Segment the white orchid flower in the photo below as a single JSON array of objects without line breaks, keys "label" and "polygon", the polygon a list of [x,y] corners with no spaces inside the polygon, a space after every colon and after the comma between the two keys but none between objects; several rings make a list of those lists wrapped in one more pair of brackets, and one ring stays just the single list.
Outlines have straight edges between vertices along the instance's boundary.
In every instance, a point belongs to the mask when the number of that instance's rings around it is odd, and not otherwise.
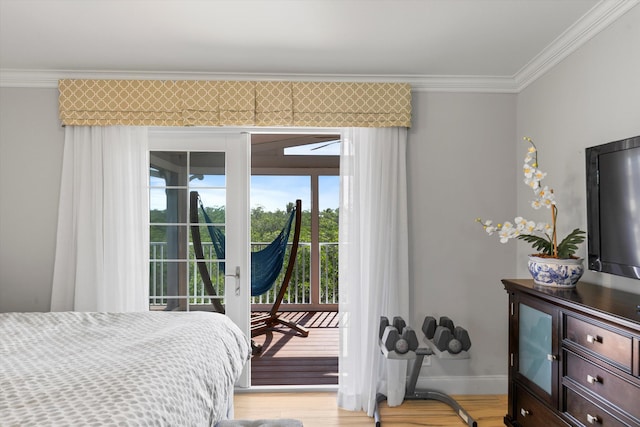
[{"label": "white orchid flower", "polygon": [[524,229],[528,235],[534,232],[535,230],[536,225],[534,221],[527,221],[525,226]]},{"label": "white orchid flower", "polygon": [[536,169],[534,173],[534,175],[535,179],[539,181],[543,179],[547,174],[546,173],[541,171],[538,169]]},{"label": "white orchid flower", "polygon": [[500,240],[501,243],[506,243],[509,239],[517,237],[520,234],[516,228],[514,228],[513,224],[507,221],[503,224],[503,225],[499,232]]},{"label": "white orchid flower", "polygon": [[487,226],[486,228],[485,226],[485,231],[486,231],[488,235],[493,235],[498,229],[497,227],[493,226]]},{"label": "white orchid flower", "polygon": [[488,220],[483,222],[481,221],[480,221],[484,228],[487,233],[487,234],[491,235],[498,230],[498,227],[492,225],[494,221]]},{"label": "white orchid flower", "polygon": [[525,164],[523,167],[523,172],[525,176],[525,177],[531,179],[533,176],[535,169],[533,168],[529,165],[525,163]]},{"label": "white orchid flower", "polygon": [[555,199],[553,190],[548,187],[549,186],[544,186],[544,188],[540,188],[538,191],[538,197],[544,201],[544,200],[548,200],[553,202]]},{"label": "white orchid flower", "polygon": [[[576,229],[567,237],[571,240],[564,239],[557,245],[556,232],[556,220],[558,210],[556,206],[554,191],[547,186],[542,186],[541,182],[548,174],[538,169],[538,163],[537,148],[530,137],[523,137],[529,146],[523,163],[524,183],[532,189],[535,195],[530,203],[532,208],[538,210],[543,207],[551,209],[552,213],[553,224],[531,221],[519,216],[514,219],[514,223],[507,221],[502,224],[493,225],[492,221],[482,221],[479,217],[475,220],[481,223],[487,234],[492,235],[497,232],[501,243],[505,243],[514,238],[523,238],[530,243],[537,249],[544,248],[544,253],[555,257],[568,255],[573,256],[575,250],[568,244],[579,243],[584,240],[583,231]],[[534,234],[544,234],[544,236],[538,236]],[[559,248],[564,245],[563,249]]]},{"label": "white orchid flower", "polygon": [[530,179],[528,178],[523,181],[527,184],[527,185],[535,191],[539,186],[539,181],[533,178]]},{"label": "white orchid flower", "polygon": [[514,221],[516,225],[516,229],[519,231],[520,231],[524,230],[527,224],[527,220],[522,217],[518,216],[520,217],[516,217]]},{"label": "white orchid flower", "polygon": [[547,223],[542,222],[538,222],[535,227],[535,231],[547,233],[550,233],[552,230],[552,226]]}]

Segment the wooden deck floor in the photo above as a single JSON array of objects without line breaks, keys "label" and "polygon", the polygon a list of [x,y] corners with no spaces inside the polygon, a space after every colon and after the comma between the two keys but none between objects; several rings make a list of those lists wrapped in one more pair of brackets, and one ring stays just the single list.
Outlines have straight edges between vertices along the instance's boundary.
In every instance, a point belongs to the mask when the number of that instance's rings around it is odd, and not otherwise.
[{"label": "wooden deck floor", "polygon": [[298,386],[321,385],[337,385],[339,340],[338,313],[334,312],[289,312],[282,313],[282,317],[295,322],[309,329],[309,337],[303,337],[286,328],[282,328],[277,331],[254,337],[255,344],[264,345],[261,353],[252,357],[251,364],[251,382],[253,386],[277,386],[294,385]]}]

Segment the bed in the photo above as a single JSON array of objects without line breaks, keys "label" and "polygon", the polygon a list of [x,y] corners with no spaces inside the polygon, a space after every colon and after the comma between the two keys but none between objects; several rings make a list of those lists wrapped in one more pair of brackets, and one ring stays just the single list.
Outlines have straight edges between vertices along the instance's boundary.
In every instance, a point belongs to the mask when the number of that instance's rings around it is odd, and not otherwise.
[{"label": "bed", "polygon": [[66,426],[137,425],[172,426],[213,426],[230,415],[233,401],[233,387],[250,355],[250,343],[246,336],[224,315],[205,312],[88,313],[78,312],[53,313],[0,313],[0,426]]}]

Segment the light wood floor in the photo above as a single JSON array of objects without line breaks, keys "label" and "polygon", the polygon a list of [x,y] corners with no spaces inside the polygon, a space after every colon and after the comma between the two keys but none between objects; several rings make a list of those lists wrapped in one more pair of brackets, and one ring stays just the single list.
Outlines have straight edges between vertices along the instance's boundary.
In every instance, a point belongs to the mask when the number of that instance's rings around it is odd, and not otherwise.
[{"label": "light wood floor", "polygon": [[[294,418],[302,421],[305,427],[351,426],[349,427],[364,426],[371,427],[375,425],[374,420],[363,412],[353,412],[337,408],[335,392],[310,392],[284,393],[236,393],[234,401],[236,419]],[[383,402],[380,408],[382,426],[395,427],[422,426],[451,426],[462,427],[467,426],[447,404],[434,401],[405,401],[402,405],[390,408]],[[476,421],[479,427],[504,427],[503,418],[507,410],[507,395],[465,395],[463,396],[453,396],[458,402]]]},{"label": "light wood floor", "polygon": [[[310,312],[292,312],[283,315],[311,329],[309,337],[304,338],[286,331],[270,333],[256,338],[257,344],[264,344],[264,352],[252,359],[252,386],[273,385],[337,385],[337,368],[338,342],[337,313]],[[247,392],[235,394],[235,419],[295,418],[302,421],[305,427],[348,426],[374,426],[374,419],[361,412],[346,411],[337,407],[335,392]],[[434,401],[406,401],[401,406],[390,408],[383,402],[380,409],[383,427],[426,426],[462,426],[466,425],[448,405]],[[504,427],[503,418],[507,411],[507,395],[466,395],[455,397],[462,406],[477,422],[479,427]]]}]

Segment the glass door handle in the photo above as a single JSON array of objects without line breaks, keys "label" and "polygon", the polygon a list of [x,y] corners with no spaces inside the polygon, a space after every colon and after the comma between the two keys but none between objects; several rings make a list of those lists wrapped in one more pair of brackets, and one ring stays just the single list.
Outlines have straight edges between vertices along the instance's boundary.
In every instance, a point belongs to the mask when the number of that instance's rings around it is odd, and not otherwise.
[{"label": "glass door handle", "polygon": [[225,277],[235,277],[236,281],[235,286],[235,295],[238,296],[240,295],[240,266],[236,266],[234,274],[225,274]]}]

